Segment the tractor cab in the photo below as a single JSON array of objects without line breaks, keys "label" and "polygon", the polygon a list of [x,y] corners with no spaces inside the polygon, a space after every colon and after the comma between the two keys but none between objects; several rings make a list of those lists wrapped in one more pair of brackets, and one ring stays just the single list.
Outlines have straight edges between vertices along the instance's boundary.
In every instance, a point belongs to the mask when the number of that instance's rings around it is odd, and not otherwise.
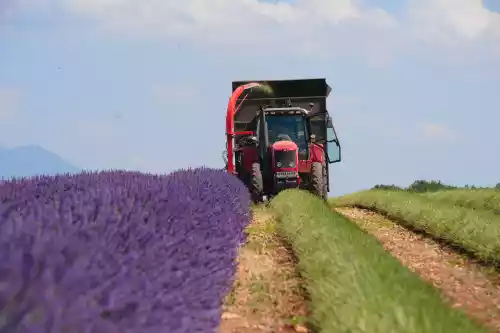
[{"label": "tractor cab", "polygon": [[[259,202],[263,196],[272,197],[282,190],[290,188],[299,188],[308,190],[325,199],[329,190],[328,176],[330,163],[340,162],[340,145],[330,117],[326,109],[326,98],[331,90],[323,78],[302,80],[242,82],[233,82],[233,95],[229,102],[226,120],[227,150],[227,171],[236,175],[247,185],[252,194],[254,201]],[[263,84],[271,85],[270,91],[264,92],[258,89]],[[245,90],[251,91],[241,99]]]},{"label": "tractor cab", "polygon": [[269,142],[271,145],[278,141],[292,141],[298,146],[298,157],[300,160],[304,160],[308,158],[309,150],[307,123],[304,110],[300,109],[284,108],[282,109],[263,109],[266,114],[267,129],[269,138]]}]

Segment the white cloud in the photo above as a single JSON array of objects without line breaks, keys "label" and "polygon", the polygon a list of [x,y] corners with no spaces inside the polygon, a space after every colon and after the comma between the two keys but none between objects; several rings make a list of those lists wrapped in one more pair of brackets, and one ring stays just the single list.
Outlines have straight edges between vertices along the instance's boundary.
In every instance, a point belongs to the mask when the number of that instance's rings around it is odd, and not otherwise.
[{"label": "white cloud", "polygon": [[4,120],[12,118],[18,114],[21,100],[21,94],[18,90],[11,88],[4,88],[0,87],[0,120]]},{"label": "white cloud", "polygon": [[436,140],[440,140],[451,141],[456,138],[456,134],[449,128],[443,125],[438,124],[434,123],[426,123],[418,126],[420,132],[425,139]]},{"label": "white cloud", "polygon": [[496,67],[500,56],[500,14],[487,9],[482,0],[409,0],[410,4],[408,8],[407,25],[410,33],[417,41],[434,51],[433,55],[426,56],[436,56],[436,50],[445,51],[444,61],[450,65],[462,66],[469,63],[484,64],[488,62],[494,62]]},{"label": "white cloud", "polygon": [[[391,15],[386,11],[376,6],[377,1],[357,0],[297,0],[291,3],[277,2],[271,3],[260,0],[62,0],[42,0],[75,15],[87,18],[101,28],[100,34],[106,33],[141,38],[145,36],[163,39],[170,43],[174,42],[188,44],[227,55],[276,55],[281,54],[319,58],[342,56],[364,57],[372,67],[387,66],[394,57],[404,53],[442,59],[447,63],[462,64],[472,59],[477,63],[485,59],[500,60],[500,14],[487,10],[482,0],[405,0],[405,9],[403,15]],[[35,3],[37,0],[19,0],[25,3]]]},{"label": "white cloud", "polygon": [[280,3],[268,3],[255,0],[185,0],[181,1],[147,0],[60,0],[62,6],[73,13],[93,17],[109,32],[118,32],[138,36],[145,34],[162,38],[182,40],[183,44],[190,42],[197,46],[219,47],[223,46],[225,51],[247,53],[266,53],[278,50],[286,54],[322,55],[326,53],[341,54],[349,54],[360,48],[369,53],[374,49],[378,50],[377,57],[386,49],[392,47],[381,47],[388,39],[389,35],[397,32],[398,24],[395,19],[379,8],[366,8],[351,0],[297,0],[294,4]]},{"label": "white cloud", "polygon": [[500,15],[487,10],[481,0],[408,0],[405,16],[399,21],[380,8],[362,6],[358,0],[298,0],[292,4],[279,2],[271,3],[254,0],[171,0],[58,0],[64,8],[78,14],[89,15],[99,20],[105,27],[133,33],[145,33],[165,37],[179,37],[188,38],[199,43],[232,45],[236,48],[243,45],[273,45],[285,48],[301,48],[327,46],[333,50],[355,44],[366,47],[375,44],[384,45],[389,33],[389,39],[399,39],[400,34],[427,42],[450,43],[470,42],[485,38],[500,40]]},{"label": "white cloud", "polygon": [[500,35],[500,14],[488,10],[485,6],[482,0],[410,0],[409,10],[408,11],[413,28],[416,35],[429,41],[449,42],[472,41],[476,41],[479,39],[495,39],[497,42]]}]

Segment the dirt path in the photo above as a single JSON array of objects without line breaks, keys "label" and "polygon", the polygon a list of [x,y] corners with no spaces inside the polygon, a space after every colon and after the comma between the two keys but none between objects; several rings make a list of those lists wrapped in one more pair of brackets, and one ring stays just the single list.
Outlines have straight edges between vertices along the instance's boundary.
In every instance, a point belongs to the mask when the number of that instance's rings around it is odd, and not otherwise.
[{"label": "dirt path", "polygon": [[233,289],[227,296],[223,310],[222,321],[219,331],[221,333],[277,332],[308,332],[304,325],[306,311],[306,307],[300,280],[295,273],[295,268],[292,256],[276,236],[275,224],[271,215],[262,210],[256,210],[252,224],[246,229],[249,235],[247,243],[240,249],[239,264]]},{"label": "dirt path", "polygon": [[497,273],[481,266],[443,246],[421,235],[416,234],[402,227],[382,216],[367,210],[352,208],[337,208],[336,210],[376,237],[387,250],[411,270],[418,273],[422,278],[441,290],[444,297],[454,307],[461,308],[473,318],[483,323],[495,331],[500,333],[500,279]]}]

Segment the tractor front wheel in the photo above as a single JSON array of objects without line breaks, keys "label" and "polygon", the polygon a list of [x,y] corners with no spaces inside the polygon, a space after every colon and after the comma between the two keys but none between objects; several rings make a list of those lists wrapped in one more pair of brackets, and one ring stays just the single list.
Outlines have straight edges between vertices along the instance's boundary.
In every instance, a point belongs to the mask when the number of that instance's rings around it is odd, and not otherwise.
[{"label": "tractor front wheel", "polygon": [[252,171],[250,185],[250,190],[253,202],[260,203],[263,201],[263,181],[260,164],[258,163],[253,163],[252,166]]},{"label": "tractor front wheel", "polygon": [[313,162],[311,168],[311,192],[316,195],[325,200],[327,199],[327,186],[325,174],[326,174],[326,169],[321,162]]}]

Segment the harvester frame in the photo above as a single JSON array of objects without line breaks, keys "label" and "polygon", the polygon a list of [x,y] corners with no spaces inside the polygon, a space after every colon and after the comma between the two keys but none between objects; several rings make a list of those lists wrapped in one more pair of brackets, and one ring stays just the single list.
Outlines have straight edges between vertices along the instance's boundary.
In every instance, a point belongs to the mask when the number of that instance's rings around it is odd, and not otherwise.
[{"label": "harvester frame", "polygon": [[[261,202],[264,197],[270,198],[286,188],[306,189],[326,200],[329,189],[329,164],[341,161],[341,147],[331,118],[326,108],[326,99],[331,91],[325,79],[300,79],[302,80],[238,81],[232,83],[233,93],[229,99],[226,116],[226,141],[227,155],[225,159],[227,172],[234,174],[243,181],[249,189],[255,202]],[[280,130],[286,134],[275,134]]]}]

